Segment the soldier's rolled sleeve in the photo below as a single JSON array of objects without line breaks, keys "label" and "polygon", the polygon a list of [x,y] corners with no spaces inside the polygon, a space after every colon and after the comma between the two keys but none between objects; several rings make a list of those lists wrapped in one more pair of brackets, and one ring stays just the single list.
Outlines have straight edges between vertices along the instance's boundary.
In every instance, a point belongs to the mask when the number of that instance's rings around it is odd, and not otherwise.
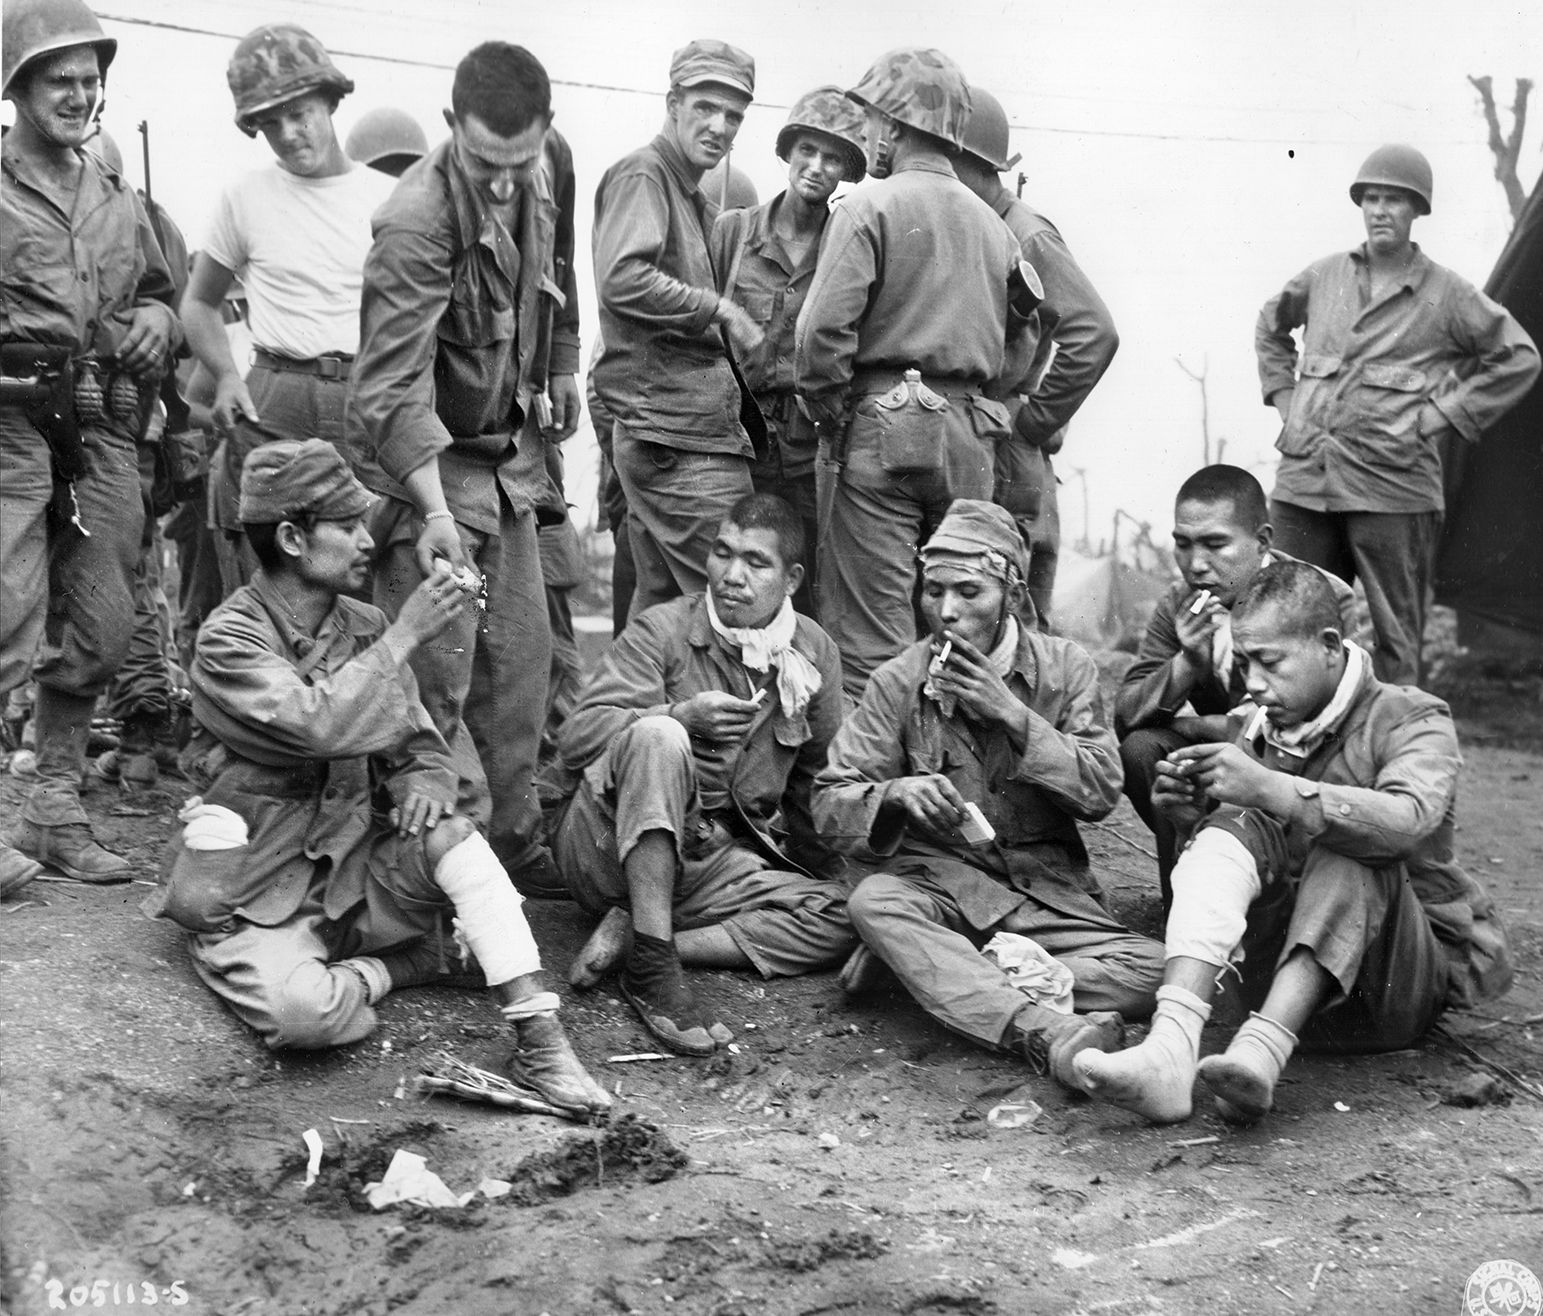
[{"label": "soldier's rolled sleeve", "polygon": [[361,309],[361,344],[351,381],[353,406],[364,426],[382,469],[398,482],[451,445],[451,436],[435,410],[434,366],[438,342],[438,326],[451,298],[451,250],[433,235],[404,224],[393,224],[379,228],[365,264]]}]

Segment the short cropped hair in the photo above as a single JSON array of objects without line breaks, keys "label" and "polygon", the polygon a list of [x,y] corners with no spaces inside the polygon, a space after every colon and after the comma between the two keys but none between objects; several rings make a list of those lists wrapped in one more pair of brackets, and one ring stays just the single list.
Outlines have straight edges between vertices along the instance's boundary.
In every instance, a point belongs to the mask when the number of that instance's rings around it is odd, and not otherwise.
[{"label": "short cropped hair", "polygon": [[456,69],[452,91],[452,111],[458,122],[473,114],[499,137],[513,137],[539,121],[544,123],[551,115],[551,92],[548,74],[538,59],[526,48],[501,41],[488,41],[476,47],[463,58]]},{"label": "short cropped hair", "polygon": [[1341,631],[1342,623],[1339,603],[1325,575],[1310,564],[1293,559],[1277,559],[1255,574],[1233,605],[1231,614],[1234,626],[1242,619],[1273,605],[1286,627],[1285,633],[1300,638],[1315,638],[1328,629]]},{"label": "short cropped hair", "polygon": [[[259,523],[242,523],[241,527],[259,565],[268,572],[277,571],[285,565],[285,556],[277,544],[276,537],[281,522],[276,523],[263,522]],[[308,534],[315,528],[318,519],[311,511],[288,516],[285,520],[298,526]]]},{"label": "short cropped hair", "polygon": [[738,499],[723,518],[723,524],[731,524],[742,530],[762,529],[774,532],[785,568],[805,565],[806,537],[802,520],[789,503],[774,494],[752,493]]},{"label": "short cropped hair", "polygon": [[1235,522],[1243,529],[1255,532],[1269,522],[1268,504],[1262,485],[1250,472],[1232,465],[1214,464],[1202,468],[1190,476],[1181,486],[1175,500],[1176,505],[1188,501],[1210,504],[1224,502],[1232,506]]}]

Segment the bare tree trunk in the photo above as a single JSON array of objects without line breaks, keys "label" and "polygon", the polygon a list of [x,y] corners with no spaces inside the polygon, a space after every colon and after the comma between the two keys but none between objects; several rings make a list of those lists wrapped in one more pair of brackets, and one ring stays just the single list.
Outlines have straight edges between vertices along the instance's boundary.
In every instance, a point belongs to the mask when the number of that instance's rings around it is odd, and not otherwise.
[{"label": "bare tree trunk", "polygon": [[1528,98],[1533,85],[1532,79],[1518,78],[1515,83],[1515,96],[1512,108],[1512,126],[1509,137],[1502,132],[1493,93],[1493,80],[1490,76],[1476,77],[1469,74],[1468,81],[1478,91],[1488,131],[1488,144],[1495,161],[1494,174],[1503,187],[1514,224],[1519,217],[1526,199],[1526,192],[1518,176],[1518,164],[1526,123]]}]

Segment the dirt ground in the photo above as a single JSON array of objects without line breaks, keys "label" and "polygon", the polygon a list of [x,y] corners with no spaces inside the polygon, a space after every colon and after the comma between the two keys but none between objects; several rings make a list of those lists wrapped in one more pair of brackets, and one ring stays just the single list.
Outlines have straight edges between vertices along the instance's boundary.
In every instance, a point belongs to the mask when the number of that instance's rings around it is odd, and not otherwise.
[{"label": "dirt ground", "polygon": [[[180,791],[132,802],[102,790],[89,798],[105,839],[137,860],[139,884],[106,888],[40,882],[0,907],[0,1089],[4,1098],[0,1308],[13,1314],[153,1305],[213,1316],[410,1313],[505,1316],[675,1312],[692,1314],[1205,1312],[1461,1312],[1465,1280],[1483,1261],[1512,1257],[1543,1274],[1543,1104],[1497,1073],[1543,1083],[1543,709],[1539,681],[1450,668],[1446,678],[1465,739],[1460,856],[1494,891],[1511,927],[1519,973],[1509,997],[1457,1016],[1418,1050],[1355,1060],[1297,1058],[1269,1121],[1239,1132],[1202,1111],[1184,1125],[1154,1130],[950,1036],[900,996],[845,999],[832,973],[770,987],[743,973],[703,974],[702,989],[737,1028],[737,1052],[708,1061],[618,1059],[655,1049],[612,987],[565,998],[565,1018],[583,1056],[619,1099],[610,1131],[413,1095],[412,1076],[440,1049],[493,1069],[505,1045],[497,1017],[479,996],[437,987],[402,993],[383,1004],[378,1035],[342,1053],[273,1057],[195,980],[174,928],[139,916]],[[1158,932],[1148,837],[1124,806],[1086,836],[1119,910],[1140,929]],[[511,1194],[453,1209],[363,1207],[361,1191],[399,1147],[414,1151],[457,1193],[491,1178],[513,1183]],[[562,973],[588,930],[569,905],[528,905],[550,967]],[[321,1179],[306,1190],[304,1132],[315,1128],[326,1149]],[[1035,1102],[1043,1112],[1018,1128],[989,1121],[994,1106]],[[0,816],[17,807],[23,784],[0,778]],[[1212,1026],[1206,1049],[1222,1046],[1228,1030]]]}]

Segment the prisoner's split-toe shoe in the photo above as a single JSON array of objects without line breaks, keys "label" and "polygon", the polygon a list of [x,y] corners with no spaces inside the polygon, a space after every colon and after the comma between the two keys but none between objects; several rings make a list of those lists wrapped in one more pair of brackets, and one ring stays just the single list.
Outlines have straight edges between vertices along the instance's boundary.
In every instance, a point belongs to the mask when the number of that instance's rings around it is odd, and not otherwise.
[{"label": "prisoner's split-toe shoe", "polygon": [[17,825],[10,838],[11,844],[25,855],[77,881],[94,884],[111,884],[131,881],[131,865],[128,860],[103,848],[95,839],[89,824],[83,823],[43,826],[24,819]]},{"label": "prisoner's split-toe shoe", "polygon": [[517,1043],[509,1062],[510,1081],[529,1088],[554,1105],[569,1111],[590,1116],[603,1116],[611,1109],[612,1099],[603,1087],[590,1076],[576,1055],[556,1014],[548,1013],[517,1020],[514,1025]]},{"label": "prisoner's split-toe shoe", "polygon": [[568,977],[569,984],[580,990],[592,989],[628,955],[632,940],[632,924],[630,911],[621,907],[613,907],[604,916],[582,948],[570,967]]},{"label": "prisoner's split-toe shoe", "polygon": [[631,1004],[650,1033],[670,1050],[683,1055],[701,1057],[712,1055],[717,1046],[694,995],[685,982],[684,975],[673,941],[645,935],[634,931],[632,950],[619,982],[622,995]]}]

